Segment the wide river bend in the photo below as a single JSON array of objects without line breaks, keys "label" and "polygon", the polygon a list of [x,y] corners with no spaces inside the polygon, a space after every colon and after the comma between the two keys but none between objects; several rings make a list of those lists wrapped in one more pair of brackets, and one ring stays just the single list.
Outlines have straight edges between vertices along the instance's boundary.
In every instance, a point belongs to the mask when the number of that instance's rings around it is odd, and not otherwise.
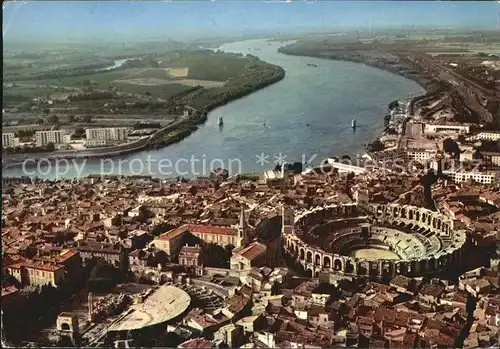
[{"label": "wide river bend", "polygon": [[[112,159],[93,159],[69,161],[69,166],[63,163],[56,164],[40,163],[37,167],[10,168],[3,171],[3,177],[27,175],[50,179],[83,177],[91,174],[150,175],[161,178],[183,176],[188,177],[208,175],[212,168],[223,167],[234,173],[238,171],[253,172],[271,169],[279,158],[289,162],[306,161],[314,165],[329,156],[361,153],[365,144],[380,136],[383,126],[383,117],[387,112],[388,103],[394,100],[424,93],[424,89],[415,82],[400,76],[361,64],[306,57],[288,56],[277,52],[282,43],[260,39],[224,44],[219,49],[228,52],[249,53],[285,69],[286,75],[282,81],[212,111],[207,120],[197,131],[179,143],[154,151],[144,151]],[[351,128],[351,119],[357,119],[357,127],[355,131]],[[223,126],[218,125],[218,118],[223,116]]]}]

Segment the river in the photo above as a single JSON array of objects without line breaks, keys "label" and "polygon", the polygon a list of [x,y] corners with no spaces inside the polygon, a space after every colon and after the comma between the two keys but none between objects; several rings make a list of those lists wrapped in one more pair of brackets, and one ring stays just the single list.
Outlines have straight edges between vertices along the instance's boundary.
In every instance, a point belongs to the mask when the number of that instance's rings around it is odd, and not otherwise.
[{"label": "river", "polygon": [[127,62],[127,61],[132,59],[133,58],[129,58],[125,59],[115,60],[113,65],[111,66],[106,67],[98,70],[99,71],[107,71],[115,69],[120,67]]},{"label": "river", "polygon": [[[93,174],[140,174],[163,178],[181,176],[189,177],[207,175],[212,168],[223,167],[234,173],[239,171],[250,172],[261,171],[273,168],[276,160],[282,159],[288,162],[301,161],[317,164],[328,156],[361,153],[365,144],[378,137],[383,129],[383,117],[387,112],[388,103],[394,100],[424,93],[424,89],[415,82],[394,74],[356,63],[286,55],[276,52],[283,43],[260,39],[225,44],[220,47],[222,51],[256,55],[265,61],[284,67],[287,75],[282,81],[214,110],[209,114],[207,122],[191,135],[179,143],[154,151],[145,151],[124,156],[119,159],[88,160],[67,165],[61,163],[58,167],[41,162],[36,169],[11,168],[3,171],[3,177],[27,175],[50,179],[71,178]],[[351,128],[351,119],[357,119],[357,127],[355,131]],[[218,124],[218,119],[222,115],[224,122],[222,128]]]}]

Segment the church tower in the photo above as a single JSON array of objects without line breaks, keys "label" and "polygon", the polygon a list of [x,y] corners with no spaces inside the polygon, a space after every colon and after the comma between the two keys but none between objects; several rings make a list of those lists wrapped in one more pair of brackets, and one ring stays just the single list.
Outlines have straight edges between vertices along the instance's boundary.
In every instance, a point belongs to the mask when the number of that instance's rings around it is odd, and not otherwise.
[{"label": "church tower", "polygon": [[236,247],[240,247],[245,245],[245,244],[249,243],[250,238],[249,237],[248,227],[247,224],[244,205],[241,205],[240,218],[239,224],[238,227],[238,243]]},{"label": "church tower", "polygon": [[285,204],[282,208],[282,233],[285,234],[289,234],[293,233],[294,229],[294,221],[295,215],[293,207]]}]

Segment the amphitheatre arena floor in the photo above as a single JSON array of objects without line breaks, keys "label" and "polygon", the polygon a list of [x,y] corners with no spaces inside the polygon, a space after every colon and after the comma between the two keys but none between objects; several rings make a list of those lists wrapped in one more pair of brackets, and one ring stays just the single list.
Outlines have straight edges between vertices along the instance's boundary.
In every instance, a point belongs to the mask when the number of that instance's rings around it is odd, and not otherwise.
[{"label": "amphitheatre arena floor", "polygon": [[381,259],[390,260],[400,260],[399,256],[395,253],[391,251],[382,249],[372,248],[364,248],[366,249],[361,249],[353,251],[351,254],[352,257],[365,259],[368,260],[377,260]]}]

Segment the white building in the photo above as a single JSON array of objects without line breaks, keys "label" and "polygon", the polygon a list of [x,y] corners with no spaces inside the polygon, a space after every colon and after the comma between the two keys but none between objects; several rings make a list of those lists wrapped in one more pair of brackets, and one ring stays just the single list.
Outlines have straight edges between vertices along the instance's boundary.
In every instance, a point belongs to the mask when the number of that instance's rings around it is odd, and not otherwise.
[{"label": "white building", "polygon": [[71,143],[71,135],[69,134],[64,134],[63,137],[63,143],[67,144]]},{"label": "white building", "polygon": [[481,132],[471,137],[471,139],[480,140],[485,140],[496,141],[500,140],[500,132],[494,131],[484,131],[486,132]]},{"label": "white building", "polygon": [[113,141],[126,140],[127,138],[128,128],[124,127],[119,127],[115,128],[96,128],[86,129],[86,136],[87,140],[98,140],[96,139]]},{"label": "white building", "polygon": [[485,164],[490,165],[500,166],[500,152],[482,152],[483,158]]},{"label": "white building", "polygon": [[451,180],[457,183],[463,182],[472,181],[483,184],[490,184],[495,182],[497,178],[497,174],[493,173],[482,172],[474,171],[463,171],[449,170],[445,170],[442,174],[449,176]]},{"label": "white building", "polygon": [[333,158],[328,158],[327,161],[329,166],[330,166],[337,169],[339,173],[348,173],[352,172],[355,174],[360,174],[365,173],[367,169],[362,167],[347,164],[340,162]]},{"label": "white building", "polygon": [[19,138],[15,137],[15,134],[13,133],[2,133],[2,148],[6,148],[15,147],[19,146],[20,142],[19,143]]},{"label": "white building", "polygon": [[457,123],[440,123],[432,124],[426,123],[424,127],[424,133],[428,134],[429,133],[439,133],[441,132],[446,133],[465,134],[470,133],[470,125],[461,124]]},{"label": "white building", "polygon": [[89,148],[96,147],[102,147],[107,145],[107,140],[105,139],[92,139],[88,140],[85,140],[84,142],[84,146]]},{"label": "white building", "polygon": [[35,134],[35,139],[36,143],[38,146],[51,143],[55,144],[62,143],[66,143],[70,141],[70,138],[66,137],[64,137],[66,133],[62,130],[50,130],[48,131],[36,131]]},{"label": "white building", "polygon": [[425,150],[420,150],[414,149],[416,150],[408,150],[407,153],[407,160],[411,161],[424,162],[425,162],[432,159],[436,156],[436,152],[435,151]]}]

